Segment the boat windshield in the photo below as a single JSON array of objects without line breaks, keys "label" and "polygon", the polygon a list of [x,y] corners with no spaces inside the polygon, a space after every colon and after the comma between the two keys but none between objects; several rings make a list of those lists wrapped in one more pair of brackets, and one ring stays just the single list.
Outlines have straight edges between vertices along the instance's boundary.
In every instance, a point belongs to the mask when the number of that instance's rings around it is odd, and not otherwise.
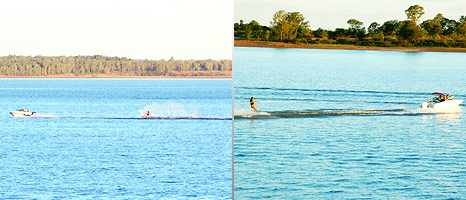
[{"label": "boat windshield", "polygon": [[444,94],[440,93],[433,93],[432,96],[432,100],[436,102],[444,101],[446,100],[446,96]]}]

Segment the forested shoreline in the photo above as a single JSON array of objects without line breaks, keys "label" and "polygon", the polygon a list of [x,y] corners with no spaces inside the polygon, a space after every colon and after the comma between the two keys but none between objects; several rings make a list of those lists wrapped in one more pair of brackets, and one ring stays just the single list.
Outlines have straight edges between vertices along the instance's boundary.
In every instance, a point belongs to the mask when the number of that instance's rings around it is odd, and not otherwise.
[{"label": "forested shoreline", "polygon": [[363,22],[356,19],[347,20],[348,28],[337,28],[334,30],[325,30],[321,28],[312,30],[310,24],[300,12],[288,12],[281,10],[275,13],[269,26],[265,26],[260,24],[254,20],[247,24],[242,21],[234,24],[234,35],[236,40],[259,41],[281,42],[297,44],[335,44],[365,46],[390,47],[445,47],[466,48],[466,16],[461,16],[458,21],[444,17],[440,12],[434,18],[420,22],[420,17],[425,13],[423,7],[418,5],[414,5],[405,10],[407,19],[402,21],[396,20],[390,20],[383,23],[373,22],[366,28]]},{"label": "forested shoreline", "polygon": [[109,57],[97,55],[90,56],[20,56],[10,55],[10,56],[0,56],[0,75],[5,76],[45,76],[68,75],[81,76],[94,75],[117,76],[231,76],[232,72],[232,60],[176,60],[172,58],[168,60],[138,60],[121,57]]}]

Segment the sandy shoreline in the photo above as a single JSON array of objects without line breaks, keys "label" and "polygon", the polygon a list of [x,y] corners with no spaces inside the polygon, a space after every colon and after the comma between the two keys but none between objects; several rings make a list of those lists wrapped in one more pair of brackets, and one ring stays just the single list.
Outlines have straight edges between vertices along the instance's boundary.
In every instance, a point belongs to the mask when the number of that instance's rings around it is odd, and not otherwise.
[{"label": "sandy shoreline", "polygon": [[60,75],[40,76],[10,76],[0,75],[0,78],[111,78],[132,79],[230,79],[233,77],[229,76],[114,76],[96,75],[76,76],[64,75]]},{"label": "sandy shoreline", "polygon": [[369,47],[363,46],[341,45],[336,45],[314,44],[295,44],[279,42],[270,42],[254,41],[234,40],[234,47],[256,47],[279,48],[294,48],[317,49],[322,49],[345,50],[364,50],[387,51],[395,51],[418,52],[447,52],[466,53],[466,48],[451,48],[429,47]]}]

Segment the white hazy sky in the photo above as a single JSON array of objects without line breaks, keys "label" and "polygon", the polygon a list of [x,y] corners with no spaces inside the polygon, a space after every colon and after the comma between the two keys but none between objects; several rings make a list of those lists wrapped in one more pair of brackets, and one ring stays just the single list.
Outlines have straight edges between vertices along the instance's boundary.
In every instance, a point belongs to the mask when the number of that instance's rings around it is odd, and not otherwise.
[{"label": "white hazy sky", "polygon": [[262,25],[269,26],[274,13],[279,10],[284,10],[288,12],[301,12],[310,23],[311,29],[315,30],[320,27],[325,29],[348,28],[347,21],[352,18],[362,21],[366,27],[373,22],[377,22],[381,24],[386,21],[395,19],[400,20],[405,20],[406,18],[404,11],[412,5],[420,5],[424,7],[425,13],[420,20],[432,19],[436,14],[441,13],[448,18],[458,20],[461,15],[466,15],[466,0],[323,0],[250,0],[235,0],[235,11],[234,21],[239,22],[242,18],[246,24],[252,20],[256,20]]},{"label": "white hazy sky", "polygon": [[176,59],[232,59],[233,15],[233,0],[65,0],[16,0],[14,1],[0,1],[0,56],[11,55],[36,55],[53,56],[98,55],[126,57],[136,59],[169,59],[172,55]]}]

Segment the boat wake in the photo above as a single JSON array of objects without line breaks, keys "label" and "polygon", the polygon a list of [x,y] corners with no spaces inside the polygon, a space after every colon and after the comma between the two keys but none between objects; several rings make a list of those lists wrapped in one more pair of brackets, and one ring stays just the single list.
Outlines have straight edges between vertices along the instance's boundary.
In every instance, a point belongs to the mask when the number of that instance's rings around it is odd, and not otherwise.
[{"label": "boat wake", "polygon": [[[20,118],[56,118],[79,119],[98,119],[121,120],[232,120],[232,117],[218,117],[204,116],[200,116],[197,107],[191,105],[189,106],[185,106],[174,103],[158,104],[154,103],[146,106],[141,110],[139,110],[139,117],[98,117],[76,116],[62,116],[46,115],[34,113],[33,115],[27,115],[29,116],[22,115],[19,117],[19,115],[14,117]],[[149,113],[149,115],[146,114]]]},{"label": "boat wake", "polygon": [[212,117],[168,117],[160,116],[140,117],[82,117],[62,116],[42,115],[33,115],[35,116],[21,117],[22,118],[56,118],[77,119],[100,119],[121,120],[232,120],[232,118]]},{"label": "boat wake", "polygon": [[237,115],[238,116],[244,116],[244,118],[249,118],[257,116],[271,116],[271,113],[267,112],[255,112],[249,109],[245,110],[236,110],[234,111],[235,115],[235,119]]},{"label": "boat wake", "polygon": [[432,115],[441,114],[462,113],[461,108],[456,109],[452,110],[445,110],[423,109],[412,109],[398,108],[400,109],[376,110],[358,110],[356,109],[352,110],[336,109],[314,110],[309,110],[295,111],[291,110],[283,111],[279,111],[261,112],[257,113],[253,112],[235,111],[234,119],[265,119],[288,118],[304,118],[321,117],[344,116],[371,116],[394,115]]}]

